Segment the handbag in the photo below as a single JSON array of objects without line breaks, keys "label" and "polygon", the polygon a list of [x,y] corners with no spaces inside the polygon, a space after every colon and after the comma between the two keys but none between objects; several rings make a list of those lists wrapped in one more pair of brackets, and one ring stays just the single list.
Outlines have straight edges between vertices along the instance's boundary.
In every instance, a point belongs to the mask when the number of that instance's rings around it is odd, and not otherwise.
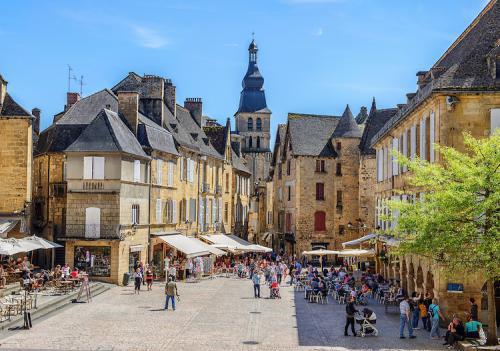
[{"label": "handbag", "polygon": [[482,327],[481,329],[480,327],[479,332],[479,344],[481,345],[485,345],[487,340],[485,333]]}]

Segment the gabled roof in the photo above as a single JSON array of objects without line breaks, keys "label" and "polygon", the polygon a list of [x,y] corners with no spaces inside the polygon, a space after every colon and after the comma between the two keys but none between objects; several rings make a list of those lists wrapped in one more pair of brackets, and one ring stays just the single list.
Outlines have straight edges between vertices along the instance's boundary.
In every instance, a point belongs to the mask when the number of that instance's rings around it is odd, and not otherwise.
[{"label": "gabled roof", "polygon": [[343,114],[338,123],[338,124],[333,133],[332,138],[361,138],[361,132],[356,122],[348,105],[347,105],[345,110]]},{"label": "gabled roof", "polygon": [[330,143],[331,137],[339,122],[340,118],[336,116],[289,113],[288,118],[287,138],[292,145],[293,155],[335,157],[336,153]]},{"label": "gabled roof", "polygon": [[38,155],[50,152],[62,152],[78,138],[87,125],[81,124],[61,125],[53,124],[41,133],[35,146],[34,154]]},{"label": "gabled roof", "polygon": [[232,142],[231,147],[232,145],[231,160],[232,167],[239,171],[244,172],[250,175],[251,175],[251,172],[246,165],[244,159],[240,156],[238,155],[237,150],[235,150]]},{"label": "gabled roof", "polygon": [[172,134],[165,129],[161,127],[151,120],[139,113],[139,121],[137,137],[138,140],[143,147],[150,148],[154,150],[160,151],[175,155],[179,155],[179,154],[175,146],[175,142]]},{"label": "gabled roof", "polygon": [[70,107],[64,114],[64,115],[57,120],[56,124],[90,124],[100,111],[105,108],[111,111],[118,112],[118,100],[115,94],[110,89],[104,89],[99,91],[80,100]]},{"label": "gabled roof", "polygon": [[33,116],[22,107],[13,99],[9,93],[6,93],[5,96],[4,101],[2,105],[0,105],[1,108],[0,113],[0,117],[5,117],[9,116],[16,117],[25,117],[30,118]]},{"label": "gabled roof", "polygon": [[362,154],[375,154],[375,150],[370,147],[371,140],[374,135],[380,130],[389,119],[397,113],[398,109],[396,108],[383,109],[377,110],[376,108],[371,110],[369,115],[366,121],[366,123],[361,139],[359,147]]},{"label": "gabled roof", "polygon": [[140,157],[147,158],[147,157],[138,141],[134,135],[119,117],[117,113],[109,110],[103,109],[89,125],[85,129],[75,142],[66,149],[67,152],[121,152]]},{"label": "gabled roof", "polygon": [[278,155],[278,150],[280,155],[282,154],[286,134],[287,124],[278,124],[277,132],[276,134],[274,146],[273,154],[271,162],[271,165],[274,166],[276,165],[276,158]]},{"label": "gabled roof", "polygon": [[419,89],[404,108],[400,109],[372,139],[371,144],[375,143],[410,114],[434,92],[451,90],[455,92],[460,91],[479,91],[483,90],[494,91],[500,91],[500,79],[494,77],[487,61],[492,49],[499,46],[500,30],[500,3],[496,0],[491,0],[476,18],[444,53],[425,75],[424,79],[428,83]]}]

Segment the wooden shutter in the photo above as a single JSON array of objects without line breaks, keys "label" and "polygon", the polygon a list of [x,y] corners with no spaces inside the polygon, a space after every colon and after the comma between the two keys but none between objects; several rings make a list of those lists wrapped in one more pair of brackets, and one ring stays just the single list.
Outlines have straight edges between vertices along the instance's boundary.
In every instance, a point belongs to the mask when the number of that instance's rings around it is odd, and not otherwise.
[{"label": "wooden shutter", "polygon": [[140,176],[140,167],[141,165],[139,160],[135,160],[134,163],[134,182],[140,182],[141,177]]},{"label": "wooden shutter", "polygon": [[[399,164],[397,160],[397,157],[393,155],[392,158],[392,169],[393,175],[398,175],[399,173]],[[397,152],[399,149],[399,139],[397,138],[393,138],[392,143],[392,152]]]},{"label": "wooden shutter", "polygon": [[172,200],[172,219],[171,223],[176,224],[177,222],[177,202],[176,200]]},{"label": "wooden shutter", "polygon": [[414,123],[411,128],[410,134],[411,144],[410,151],[410,155],[412,160],[415,159],[416,151],[416,126]]},{"label": "wooden shutter", "polygon": [[90,208],[86,208],[85,233],[85,237],[88,238],[99,238],[100,236],[100,208],[92,207],[88,207]]},{"label": "wooden shutter", "polygon": [[[402,152],[405,157],[409,156],[408,155],[408,130],[406,129],[403,134],[402,137]],[[407,170],[407,166],[405,165],[403,165],[402,170],[402,172],[406,172]]]},{"label": "wooden shutter", "polygon": [[162,204],[161,199],[157,199],[156,202],[156,222],[157,224],[161,224],[162,222]]},{"label": "wooden shutter", "polygon": [[168,184],[166,184],[170,187],[173,187],[174,185],[174,163],[170,161],[168,163]]},{"label": "wooden shutter", "polygon": [[179,164],[180,168],[179,177],[180,181],[183,181],[184,165],[184,158],[182,157],[177,160],[179,160]]},{"label": "wooden shutter", "polygon": [[426,158],[426,133],[425,118],[423,118],[421,119],[420,128],[420,149],[419,147],[420,153],[420,158],[421,160],[425,160]]},{"label": "wooden shutter", "polygon": [[93,177],[93,157],[86,157],[88,156],[84,157],[84,170],[83,179],[92,179]]},{"label": "wooden shutter", "polygon": [[[490,110],[490,136],[491,134],[492,136],[496,129],[500,128],[500,108],[495,108]],[[499,65],[497,60],[497,70]]]},{"label": "wooden shutter", "polygon": [[93,179],[104,179],[104,165],[105,161],[104,157],[93,157]]},{"label": "wooden shutter", "polygon": [[157,166],[157,185],[162,185],[162,176],[163,164],[163,160],[159,159],[156,160]]},{"label": "wooden shutter", "polygon": [[434,112],[431,112],[429,120],[429,128],[430,126],[429,135],[429,144],[430,142],[429,149],[429,160],[432,164],[435,160],[434,148],[435,138],[435,117]]}]

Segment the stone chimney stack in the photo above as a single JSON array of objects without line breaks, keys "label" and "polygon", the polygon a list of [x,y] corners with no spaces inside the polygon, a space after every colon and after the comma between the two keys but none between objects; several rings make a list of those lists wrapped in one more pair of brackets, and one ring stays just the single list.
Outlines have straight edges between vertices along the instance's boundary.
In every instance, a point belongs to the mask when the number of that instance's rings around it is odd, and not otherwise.
[{"label": "stone chimney stack", "polygon": [[39,135],[40,129],[41,111],[41,110],[37,108],[33,108],[32,110],[32,114],[35,118],[33,122],[33,130],[36,135]]},{"label": "stone chimney stack", "polygon": [[134,135],[137,135],[138,124],[139,98],[139,93],[134,91],[120,91],[117,93],[118,99],[118,111],[125,119]]},{"label": "stone chimney stack", "polygon": [[7,86],[8,82],[0,75],[0,106],[2,106],[4,101],[7,90]]},{"label": "stone chimney stack", "polygon": [[425,78],[428,72],[429,71],[420,71],[416,73],[417,79],[417,84],[420,90],[421,89],[427,84],[427,82]]},{"label": "stone chimney stack", "polygon": [[201,128],[205,125],[203,118],[202,109],[202,99],[200,98],[186,98],[185,102],[184,103],[184,107],[190,111],[193,117]]},{"label": "stone chimney stack", "polygon": [[64,109],[66,111],[73,105],[80,100],[80,94],[76,92],[68,92],[67,95],[67,102]]},{"label": "stone chimney stack", "polygon": [[164,101],[167,107],[175,117],[176,115],[176,87],[171,83],[173,82],[169,79],[165,79],[164,90]]}]

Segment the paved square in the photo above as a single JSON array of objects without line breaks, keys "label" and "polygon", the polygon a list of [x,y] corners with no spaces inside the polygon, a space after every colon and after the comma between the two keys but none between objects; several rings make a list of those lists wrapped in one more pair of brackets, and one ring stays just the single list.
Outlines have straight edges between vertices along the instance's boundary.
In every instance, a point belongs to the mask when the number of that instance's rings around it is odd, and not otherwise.
[{"label": "paved square", "polygon": [[[133,294],[133,287],[115,287],[94,299],[91,304],[77,304],[41,321],[37,321],[31,331],[3,332],[0,349],[114,350],[225,350],[363,350],[429,350],[442,349],[441,341],[431,340],[426,332],[418,331],[416,340],[400,340],[398,332],[398,315],[395,309],[386,315],[381,306],[373,305],[378,317],[377,326],[381,334],[377,337],[357,338],[343,336],[344,314],[345,307],[332,301],[327,305],[312,304],[305,301],[301,292],[295,292],[289,287],[282,287],[282,300],[253,299],[253,289],[250,281],[233,278],[219,278],[195,283],[179,283],[180,302],[177,311],[164,311],[163,284],[155,284],[152,292],[144,291],[138,296]],[[263,288],[263,296],[267,298],[270,290]]]}]

